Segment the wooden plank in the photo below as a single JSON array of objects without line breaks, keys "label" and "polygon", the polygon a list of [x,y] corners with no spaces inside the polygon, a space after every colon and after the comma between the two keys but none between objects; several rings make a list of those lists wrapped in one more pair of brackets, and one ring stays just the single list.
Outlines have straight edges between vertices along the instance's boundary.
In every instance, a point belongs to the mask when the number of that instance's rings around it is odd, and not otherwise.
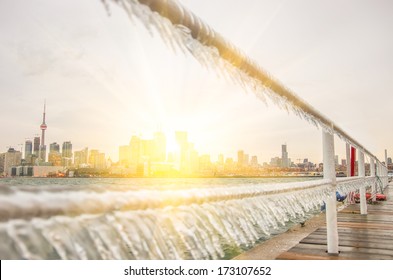
[{"label": "wooden plank", "polygon": [[[389,231],[381,229],[373,229],[353,228],[338,228],[338,233],[344,235],[366,235],[380,237],[384,237],[388,238],[393,237],[393,231]],[[326,235],[326,230],[322,230],[318,229],[311,233],[312,234]]]},{"label": "wooden plank", "polygon": [[343,214],[339,213],[337,217],[343,219],[347,218],[351,219],[368,220],[384,220],[389,221],[393,220],[393,215],[377,215],[370,213],[366,214],[368,215],[352,214]]},{"label": "wooden plank", "polygon": [[342,222],[338,222],[338,226],[341,227],[360,228],[380,229],[391,230],[393,230],[393,225],[388,225],[373,223],[360,223]]},{"label": "wooden plank", "polygon": [[[343,252],[350,253],[348,252],[357,253],[369,254],[380,255],[386,255],[392,257],[393,257],[393,250],[384,249],[368,248],[360,248],[345,246],[339,246],[339,249],[340,253],[345,253]],[[296,248],[301,249],[317,249],[322,252],[326,252],[326,250],[327,246],[325,245],[309,244],[301,243],[296,246]]]},{"label": "wooden plank", "polygon": [[[339,233],[370,233],[384,235],[393,235],[393,231],[387,231],[383,229],[375,229],[359,228],[341,227],[339,227],[338,230]],[[320,227],[314,232],[322,232],[326,233],[326,227]]]},{"label": "wooden plank", "polygon": [[341,260],[346,259],[339,256],[333,256],[325,255],[327,256],[314,255],[310,255],[302,253],[290,252],[285,252],[281,254],[280,254],[278,258],[276,259],[281,260]]},{"label": "wooden plank", "polygon": [[[362,252],[340,251],[340,254],[335,258],[340,259],[365,260],[375,259],[382,260],[391,260],[393,259],[393,255],[381,254],[375,254],[364,252],[363,252]],[[326,253],[326,247],[324,251],[317,247],[308,249],[302,248],[300,248],[296,246],[288,251],[292,253],[303,254],[310,256],[314,256],[325,257],[329,254]]]},{"label": "wooden plank", "polygon": [[343,222],[347,221],[356,222],[377,222],[389,224],[393,224],[393,216],[391,217],[384,216],[380,217],[374,217],[371,215],[364,217],[356,215],[356,216],[351,217],[345,216],[338,216],[338,222]]},{"label": "wooden plank", "polygon": [[[346,246],[360,248],[369,248],[384,249],[393,250],[393,244],[390,242],[374,242],[366,241],[346,240],[340,240],[339,238],[339,246]],[[301,241],[301,243],[304,243],[324,245],[326,245],[327,244],[326,239],[320,239],[306,238]]]},{"label": "wooden plank", "polygon": [[[339,234],[340,240],[362,241],[374,241],[383,243],[390,242],[388,243],[393,243],[393,236],[387,236],[389,237],[377,235],[354,234]],[[314,233],[316,234],[311,234],[305,238],[320,239],[327,239],[327,235],[325,234],[320,234]]]}]

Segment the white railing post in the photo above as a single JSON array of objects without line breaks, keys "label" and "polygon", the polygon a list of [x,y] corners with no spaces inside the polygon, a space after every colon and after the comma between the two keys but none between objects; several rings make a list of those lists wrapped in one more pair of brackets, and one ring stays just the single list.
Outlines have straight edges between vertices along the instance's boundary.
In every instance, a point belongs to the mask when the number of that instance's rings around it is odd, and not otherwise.
[{"label": "white railing post", "polygon": [[[370,177],[374,177],[375,179],[375,165],[374,158],[370,157]],[[375,202],[376,200],[376,184],[375,180],[372,184],[372,196],[373,194],[372,201]]]},{"label": "white railing post", "polygon": [[338,254],[338,237],[337,220],[336,197],[336,179],[335,164],[334,141],[334,135],[326,131],[323,131],[322,144],[323,142],[323,171],[324,179],[328,179],[331,180],[331,190],[326,202],[326,213],[327,235],[327,248],[329,254]]},{"label": "white railing post", "polygon": [[384,186],[385,188],[388,184],[388,169],[386,164],[385,169],[385,186]]},{"label": "white railing post", "polygon": [[387,149],[385,149],[385,162],[384,177],[385,175],[384,182],[385,182],[384,187],[388,185],[388,177],[387,179],[388,171],[388,162]]},{"label": "white railing post", "polygon": [[379,161],[377,161],[376,168],[377,166],[376,174],[379,178],[380,180],[381,178],[380,179],[381,175],[381,167]]},{"label": "white railing post", "polygon": [[350,177],[351,167],[350,149],[350,146],[347,142],[346,144],[346,163],[347,177]]},{"label": "white railing post", "polygon": [[[359,193],[360,191],[360,212],[362,215],[366,215],[367,213],[367,209],[366,190],[366,186],[363,184],[360,188]],[[365,176],[365,160],[363,150],[362,152],[359,148],[358,153],[358,176],[364,178]]]}]

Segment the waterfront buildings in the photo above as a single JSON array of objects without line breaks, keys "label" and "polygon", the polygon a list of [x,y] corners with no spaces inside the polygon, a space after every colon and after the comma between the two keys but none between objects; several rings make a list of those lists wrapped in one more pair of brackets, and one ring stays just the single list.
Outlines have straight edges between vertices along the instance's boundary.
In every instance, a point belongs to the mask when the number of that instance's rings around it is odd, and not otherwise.
[{"label": "waterfront buildings", "polygon": [[11,167],[15,166],[20,165],[22,157],[22,153],[19,151],[17,151],[13,148],[9,148],[7,152],[3,153],[0,154],[0,175],[5,176],[12,176]]},{"label": "waterfront buildings", "polygon": [[[169,150],[167,146],[168,142],[165,134],[160,131],[154,133],[152,137],[147,139],[136,135],[132,136],[128,145],[119,146],[119,161],[112,163],[102,151],[86,148],[73,152],[73,144],[69,141],[64,141],[61,146],[56,142],[50,143],[48,156],[46,153],[45,134],[47,129],[46,120],[46,105],[44,104],[43,120],[41,126],[41,137],[36,136],[31,140],[25,140],[24,157],[22,162],[22,152],[11,148],[5,153],[0,154],[0,176],[57,176],[59,172],[64,176],[70,176],[74,174],[85,177],[106,175],[111,176],[154,176],[241,176],[282,175],[300,172],[321,171],[324,166],[314,164],[305,159],[302,163],[298,158],[298,164],[293,164],[288,156],[287,144],[281,145],[281,157],[273,157],[269,163],[259,164],[257,156],[248,154],[242,149],[237,151],[236,161],[231,157],[226,158],[223,154],[219,154],[216,161],[212,160],[211,154],[199,154],[195,148],[194,144],[190,142],[186,131],[175,131],[173,141],[169,141]],[[336,170],[341,171],[345,166],[343,159],[342,165],[338,165],[338,156],[336,156]],[[387,161],[391,163],[391,157]]]}]

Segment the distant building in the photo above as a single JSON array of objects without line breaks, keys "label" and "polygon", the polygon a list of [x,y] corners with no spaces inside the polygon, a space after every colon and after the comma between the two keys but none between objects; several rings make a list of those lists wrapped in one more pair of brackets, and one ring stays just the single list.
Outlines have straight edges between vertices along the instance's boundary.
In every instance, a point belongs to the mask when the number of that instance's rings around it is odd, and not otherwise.
[{"label": "distant building", "polygon": [[152,160],[156,162],[164,162],[166,159],[166,138],[164,133],[160,132],[156,132],[154,135],[154,149],[152,157]]},{"label": "distant building", "polygon": [[24,158],[26,161],[27,162],[31,162],[31,157],[33,149],[33,144],[31,140],[26,140],[25,143],[25,147]]},{"label": "distant building", "polygon": [[41,140],[40,142],[40,137],[34,137],[33,144],[33,151],[35,156],[38,157],[39,157],[40,146]]},{"label": "distant building", "polygon": [[99,150],[94,150],[94,149],[90,151],[89,159],[89,163],[90,167],[98,169],[105,169],[106,167],[105,153],[100,153]]},{"label": "distant building", "polygon": [[39,156],[39,161],[42,162],[46,162],[46,154],[47,156],[46,149],[46,145],[40,145]]},{"label": "distant building", "polygon": [[131,164],[136,165],[140,162],[141,150],[141,141],[140,137],[134,135],[134,136],[131,137],[130,144],[130,149],[129,153],[130,157],[129,162]]},{"label": "distant building", "polygon": [[74,165],[77,167],[86,167],[88,163],[88,149],[87,147],[79,151],[75,151],[74,154]]},{"label": "distant building", "polygon": [[174,156],[176,157],[175,163],[175,167],[181,174],[185,174],[187,175],[193,172],[193,165],[194,167],[198,165],[198,159],[194,157],[192,161],[191,156],[192,153],[195,156],[193,145],[191,145],[188,141],[188,133],[184,131],[176,131],[175,134],[175,138],[177,143],[179,147],[179,150],[178,155]]},{"label": "distant building", "polygon": [[211,156],[207,154],[205,155],[201,155],[199,158],[199,171],[203,173],[210,172],[212,171],[212,165],[210,157]]},{"label": "distant building", "polygon": [[244,154],[244,158],[243,163],[244,166],[248,166],[249,164],[249,155],[248,154]]},{"label": "distant building", "polygon": [[258,165],[258,161],[257,156],[252,156],[250,164],[252,167],[257,167]]},{"label": "distant building", "polygon": [[64,141],[62,145],[62,153],[61,151],[62,159],[62,165],[65,166],[71,166],[72,164],[73,153],[72,150],[72,143],[69,141]]},{"label": "distant building", "polygon": [[119,147],[119,163],[124,166],[128,166],[131,162],[131,146],[129,145],[124,145]]},{"label": "distant building", "polygon": [[[136,174],[132,175],[150,175],[150,168],[154,162],[156,172],[160,172],[164,169],[168,168],[168,166],[157,163],[163,163],[167,160],[166,139],[165,134],[161,132],[155,132],[153,139],[141,139],[139,136],[133,135],[130,140],[129,145],[124,145],[119,147],[119,162],[122,167],[129,168],[126,170],[135,170]],[[170,160],[175,159],[172,156]]]},{"label": "distant building", "polygon": [[218,157],[218,162],[216,162],[220,165],[224,165],[224,155],[223,154],[219,154]]},{"label": "distant building", "polygon": [[48,157],[48,162],[51,163],[52,166],[62,166],[63,164],[61,153],[58,151],[54,151],[56,150],[49,152]]},{"label": "distant building", "polygon": [[282,163],[281,158],[277,157],[273,157],[275,158],[271,158],[270,165],[270,166],[275,167],[281,167],[282,165]]},{"label": "distant building", "polygon": [[243,167],[244,163],[244,157],[245,159],[244,152],[243,150],[239,150],[237,153],[237,165],[239,168]]},{"label": "distant building", "polygon": [[49,147],[48,162],[53,166],[62,166],[62,156],[60,152],[60,145],[55,142],[54,142],[49,145]]},{"label": "distant building", "polygon": [[50,153],[53,152],[59,152],[60,154],[60,145],[55,142],[53,143],[52,144],[51,142],[49,151]]},{"label": "distant building", "polygon": [[287,145],[285,144],[283,144],[282,147],[282,152],[281,163],[281,167],[286,168],[290,167],[289,166],[289,162],[287,149]]},{"label": "distant building", "polygon": [[7,152],[3,153],[0,154],[0,175],[6,176],[10,176],[12,175],[10,172],[11,167],[15,166],[19,166],[21,164],[22,154],[20,151],[16,151],[14,148],[9,148]]}]

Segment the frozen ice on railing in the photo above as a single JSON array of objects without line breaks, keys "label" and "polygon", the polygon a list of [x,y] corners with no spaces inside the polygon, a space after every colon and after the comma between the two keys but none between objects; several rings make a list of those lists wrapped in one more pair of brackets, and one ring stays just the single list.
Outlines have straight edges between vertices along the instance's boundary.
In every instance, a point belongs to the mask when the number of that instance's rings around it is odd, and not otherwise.
[{"label": "frozen ice on railing", "polygon": [[342,181],[338,181],[337,186],[337,191],[338,191],[342,194],[347,194],[350,192],[354,192],[360,189],[360,187],[364,186],[365,187],[369,187],[377,183],[377,178],[375,177],[368,177],[364,178],[360,178],[348,179]]},{"label": "frozen ice on railing", "polygon": [[[191,31],[186,31],[186,27],[178,25],[174,25],[167,19],[152,11],[145,5],[141,4],[135,0],[108,0],[104,1],[106,10],[110,9],[108,2],[114,2],[124,9],[131,19],[137,17],[141,23],[145,26],[152,36],[156,34],[172,49],[176,52],[177,48],[184,52],[185,48],[204,66],[215,71],[233,82],[240,85],[246,92],[250,90],[259,98],[263,101],[267,98],[281,108],[292,112],[296,115],[303,118],[318,127],[322,125],[321,121],[311,116],[301,108],[295,105],[284,97],[273,92],[269,83],[264,84],[260,81],[252,77],[247,69],[240,69],[233,65],[230,58],[223,59],[220,55],[217,49],[204,45],[204,38],[197,35],[198,41],[191,36]],[[205,24],[198,18],[191,16],[191,20],[201,29],[206,30],[207,34],[215,36],[214,32],[209,26]],[[259,69],[259,66],[252,64],[249,58],[231,44],[225,41],[226,46],[245,59],[254,69]],[[180,12],[184,15],[184,11],[182,5],[175,1],[173,1]],[[266,71],[262,71],[272,80],[274,80]]]},{"label": "frozen ice on railing", "polygon": [[[43,192],[24,190],[15,191],[1,197],[0,208],[7,202],[11,209],[10,213],[1,212],[0,237],[4,240],[10,240],[9,244],[1,245],[0,257],[10,256],[10,251],[14,252],[15,258],[38,259],[60,258],[65,259],[190,259],[214,259],[223,258],[227,253],[228,248],[248,247],[289,223],[304,219],[307,213],[318,210],[328,186],[326,180],[302,182],[290,184],[257,185],[222,188],[218,187],[209,189],[188,189],[168,192],[168,197],[164,191],[90,191],[71,193],[64,199],[60,190],[53,192]],[[34,218],[26,217],[26,212],[34,212]],[[119,204],[114,208],[108,205]]]}]

